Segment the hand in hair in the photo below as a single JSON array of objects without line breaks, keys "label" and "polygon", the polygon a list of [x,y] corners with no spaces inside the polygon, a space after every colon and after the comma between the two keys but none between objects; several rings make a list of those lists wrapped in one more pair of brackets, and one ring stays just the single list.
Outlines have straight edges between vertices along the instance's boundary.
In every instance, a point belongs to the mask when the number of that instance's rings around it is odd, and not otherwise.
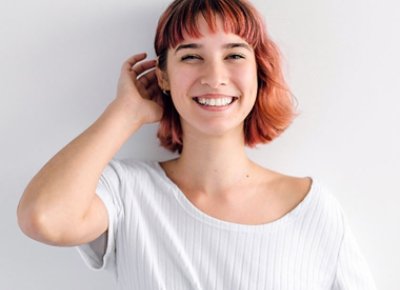
[{"label": "hand in hair", "polygon": [[141,124],[158,122],[161,118],[162,114],[162,107],[154,101],[162,93],[158,85],[155,70],[156,60],[144,60],[146,57],[146,52],[132,56],[123,63],[118,83],[117,96],[112,105],[123,112],[128,113],[128,116]]}]

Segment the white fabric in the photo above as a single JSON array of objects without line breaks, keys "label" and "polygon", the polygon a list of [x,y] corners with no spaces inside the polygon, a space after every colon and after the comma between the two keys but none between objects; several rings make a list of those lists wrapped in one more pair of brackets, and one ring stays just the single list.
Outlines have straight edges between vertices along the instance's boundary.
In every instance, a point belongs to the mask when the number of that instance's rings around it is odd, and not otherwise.
[{"label": "white fabric", "polygon": [[220,289],[233,290],[237,289],[306,290],[371,290],[376,288],[368,267],[358,247],[342,209],[336,199],[314,179],[311,189],[304,199],[295,209],[276,221],[260,225],[248,225],[231,223],[214,218],[197,209],[166,175],[157,161],[113,160],[105,169],[98,186],[97,193],[106,206],[109,214],[109,231],[92,243],[78,247],[80,253],[88,265],[93,269],[107,269],[113,272],[117,280],[118,289],[188,289],[203,290]]}]

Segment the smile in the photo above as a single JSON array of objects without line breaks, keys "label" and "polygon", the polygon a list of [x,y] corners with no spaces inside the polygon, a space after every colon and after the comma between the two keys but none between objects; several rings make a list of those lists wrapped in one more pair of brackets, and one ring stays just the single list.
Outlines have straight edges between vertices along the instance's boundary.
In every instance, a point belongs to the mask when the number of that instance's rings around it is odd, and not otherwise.
[{"label": "smile", "polygon": [[212,98],[208,98],[198,97],[194,97],[193,100],[197,102],[199,104],[204,106],[217,107],[221,107],[229,105],[233,103],[237,98],[238,97],[232,97]]}]

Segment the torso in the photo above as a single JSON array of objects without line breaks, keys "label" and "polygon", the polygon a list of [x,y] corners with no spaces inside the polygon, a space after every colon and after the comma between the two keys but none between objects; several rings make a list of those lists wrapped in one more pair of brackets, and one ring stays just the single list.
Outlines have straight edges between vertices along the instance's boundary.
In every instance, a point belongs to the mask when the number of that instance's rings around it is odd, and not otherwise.
[{"label": "torso", "polygon": [[[312,182],[311,178],[306,177],[304,178],[294,177],[263,169],[257,182],[250,183],[235,187],[235,190],[229,194],[211,197],[194,191],[185,183],[185,179],[172,176],[165,170],[171,180],[175,182],[189,201],[197,208],[201,211],[210,216],[221,220],[234,223],[251,225],[264,224],[278,220],[292,210],[303,200],[310,190]],[[249,193],[250,191],[254,192],[249,199],[243,192]],[[268,180],[266,183],[262,180]]]},{"label": "torso", "polygon": [[200,210],[208,215],[221,220],[241,224],[254,225],[272,222],[279,219],[295,208],[305,197],[309,192],[312,182],[310,178],[299,178],[286,176],[282,178],[282,191],[277,191],[273,194],[261,194],[252,199],[243,201],[231,202],[222,201],[221,199],[210,199],[204,198],[188,193],[184,193],[190,202]]}]

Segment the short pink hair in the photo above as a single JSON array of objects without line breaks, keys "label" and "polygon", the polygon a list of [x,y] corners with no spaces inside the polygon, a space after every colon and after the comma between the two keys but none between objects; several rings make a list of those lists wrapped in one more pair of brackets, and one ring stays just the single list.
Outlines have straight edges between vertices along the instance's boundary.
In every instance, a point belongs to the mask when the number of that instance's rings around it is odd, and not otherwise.
[{"label": "short pink hair", "polygon": [[[246,146],[253,147],[260,143],[268,143],[280,135],[290,124],[297,114],[294,109],[293,99],[283,76],[279,49],[267,34],[262,18],[255,8],[248,1],[240,0],[175,0],[160,17],[156,33],[154,44],[160,70],[165,71],[167,66],[167,52],[169,48],[174,48],[184,40],[183,31],[192,37],[201,37],[197,25],[197,17],[200,13],[204,18],[213,32],[216,28],[216,18],[221,16],[224,27],[224,31],[234,33],[248,42],[254,49],[257,66],[258,82],[258,92],[256,102],[252,110],[244,121],[244,134]],[[175,108],[171,98],[168,94],[162,94],[161,98],[157,101],[163,106],[164,110],[157,136],[162,146],[173,152],[181,152],[183,147],[182,136],[182,129],[179,115]]]}]

